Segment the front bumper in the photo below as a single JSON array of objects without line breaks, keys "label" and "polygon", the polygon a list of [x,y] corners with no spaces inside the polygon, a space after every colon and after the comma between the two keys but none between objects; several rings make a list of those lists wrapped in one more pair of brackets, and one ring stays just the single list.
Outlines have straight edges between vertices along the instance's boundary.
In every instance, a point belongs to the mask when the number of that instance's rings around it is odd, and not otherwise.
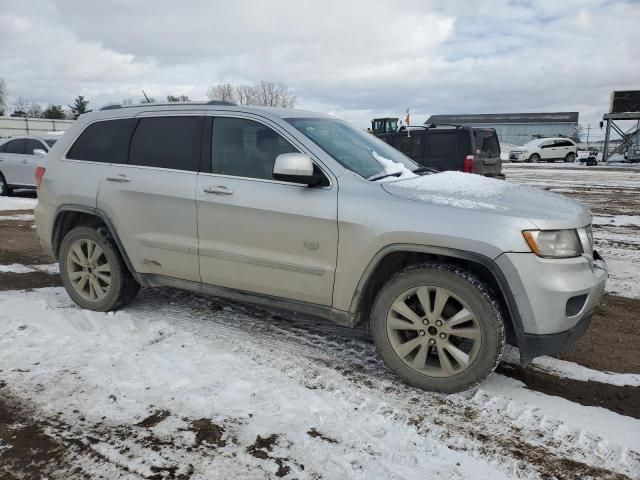
[{"label": "front bumper", "polygon": [[546,259],[538,257],[532,253],[506,253],[495,259],[509,282],[519,312],[522,325],[514,325],[517,342],[521,352],[521,357],[530,359],[540,355],[557,353],[563,350],[585,332],[589,324],[593,310],[603,295],[608,274],[605,263],[595,251],[593,260],[584,256],[567,259]]}]

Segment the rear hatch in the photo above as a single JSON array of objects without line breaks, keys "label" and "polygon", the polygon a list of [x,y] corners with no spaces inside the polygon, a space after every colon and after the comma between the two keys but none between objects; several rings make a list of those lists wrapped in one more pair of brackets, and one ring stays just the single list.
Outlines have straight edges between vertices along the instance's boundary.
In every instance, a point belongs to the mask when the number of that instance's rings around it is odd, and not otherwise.
[{"label": "rear hatch", "polygon": [[496,133],[494,129],[486,128],[472,128],[474,141],[474,151],[476,168],[475,173],[482,175],[496,177],[501,175],[501,170],[502,164],[500,156],[500,144]]}]

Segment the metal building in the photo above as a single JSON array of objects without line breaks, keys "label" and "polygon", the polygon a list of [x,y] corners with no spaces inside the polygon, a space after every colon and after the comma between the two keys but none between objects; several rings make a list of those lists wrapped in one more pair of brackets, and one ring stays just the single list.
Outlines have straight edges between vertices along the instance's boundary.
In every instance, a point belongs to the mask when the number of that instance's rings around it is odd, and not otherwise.
[{"label": "metal building", "polygon": [[522,145],[536,138],[549,137],[575,137],[578,131],[578,112],[553,112],[549,113],[516,113],[482,114],[432,115],[424,124],[458,124],[479,127],[494,128],[501,142],[518,145]]}]

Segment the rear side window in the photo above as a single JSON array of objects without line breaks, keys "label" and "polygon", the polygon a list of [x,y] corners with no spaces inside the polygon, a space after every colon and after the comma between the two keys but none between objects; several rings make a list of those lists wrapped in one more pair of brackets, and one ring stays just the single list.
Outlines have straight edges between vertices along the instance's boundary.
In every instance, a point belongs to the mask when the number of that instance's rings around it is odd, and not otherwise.
[{"label": "rear side window", "polygon": [[134,165],[192,171],[198,171],[200,151],[201,117],[193,116],[177,116],[175,117],[164,117],[142,118],[139,122],[132,137],[129,154],[129,164]]},{"label": "rear side window", "polygon": [[555,141],[555,146],[558,147],[568,147],[573,146],[573,143],[567,140],[557,140],[559,141]]},{"label": "rear side window", "polygon": [[475,153],[479,153],[489,155],[497,155],[500,153],[500,149],[498,139],[496,134],[494,131],[480,130],[474,130],[475,149]]},{"label": "rear side window", "polygon": [[89,125],[75,142],[65,157],[70,159],[104,163],[126,163],[127,150],[131,131],[135,123],[135,119],[116,119],[97,122]]},{"label": "rear side window", "polygon": [[26,144],[27,143],[25,139],[18,139],[8,142],[6,149],[6,153],[19,154],[23,154],[25,150]]},{"label": "rear side window", "polygon": [[28,139],[26,144],[26,148],[25,153],[29,155],[33,155],[33,150],[38,149],[44,150],[47,151],[47,149],[40,141],[32,139]]},{"label": "rear side window", "polygon": [[393,146],[407,156],[413,159],[420,159],[423,157],[424,141],[424,135],[420,132],[415,132],[410,137],[405,134],[396,136],[393,141]]},{"label": "rear side window", "polygon": [[432,156],[453,156],[457,154],[458,150],[458,139],[459,137],[456,132],[446,133],[442,133],[430,132],[428,136],[428,140],[429,154]]}]

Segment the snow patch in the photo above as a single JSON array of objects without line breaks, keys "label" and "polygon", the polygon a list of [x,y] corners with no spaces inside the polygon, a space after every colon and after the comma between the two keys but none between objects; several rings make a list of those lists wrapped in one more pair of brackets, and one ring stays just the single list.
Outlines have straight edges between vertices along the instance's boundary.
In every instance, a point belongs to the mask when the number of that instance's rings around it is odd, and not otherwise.
[{"label": "snow patch", "polygon": [[5,210],[31,210],[36,207],[37,202],[36,198],[7,197],[5,197],[0,197],[0,211]]},{"label": "snow patch", "polygon": [[56,263],[52,264],[26,265],[14,263],[9,265],[0,265],[0,273],[32,273],[37,271],[49,274],[59,274],[59,265]]},{"label": "snow patch", "polygon": [[388,177],[377,180],[379,182],[386,182],[393,181],[410,178],[419,177],[415,174],[402,163],[395,162],[380,155],[376,152],[372,150],[372,155],[383,167],[385,173],[391,175],[396,174],[400,175]]}]

